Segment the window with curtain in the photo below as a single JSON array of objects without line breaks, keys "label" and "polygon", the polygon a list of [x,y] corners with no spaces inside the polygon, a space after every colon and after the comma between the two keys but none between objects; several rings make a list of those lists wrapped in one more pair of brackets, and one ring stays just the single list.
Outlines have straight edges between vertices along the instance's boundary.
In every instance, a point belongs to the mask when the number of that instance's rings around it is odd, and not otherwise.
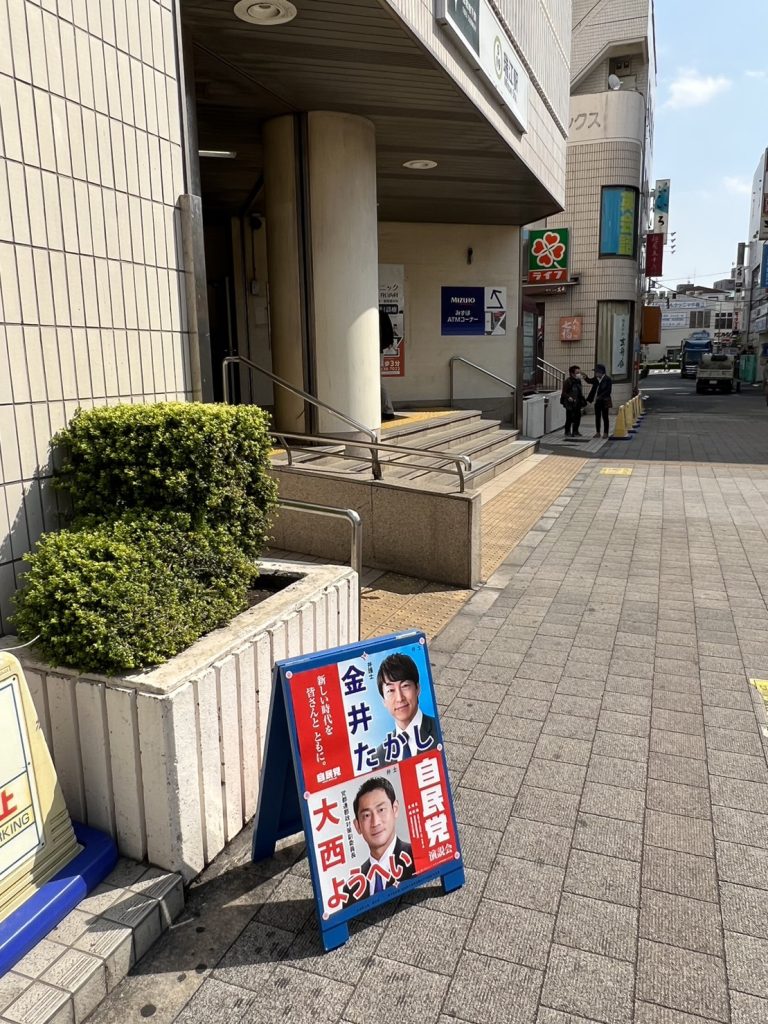
[{"label": "window with curtain", "polygon": [[617,382],[628,381],[631,376],[633,352],[633,336],[634,327],[633,320],[634,304],[628,301],[599,301],[597,305],[596,363],[602,363],[606,366],[608,374]]}]

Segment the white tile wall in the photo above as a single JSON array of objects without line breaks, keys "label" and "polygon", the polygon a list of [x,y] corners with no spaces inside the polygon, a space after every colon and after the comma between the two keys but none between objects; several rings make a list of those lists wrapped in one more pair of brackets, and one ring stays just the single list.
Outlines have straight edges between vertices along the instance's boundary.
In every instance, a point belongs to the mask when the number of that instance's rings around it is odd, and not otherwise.
[{"label": "white tile wall", "polygon": [[178,287],[182,265],[175,224],[177,196],[184,189],[174,26],[174,0],[141,0],[130,4],[108,0],[0,0],[0,635],[9,630],[10,599],[23,569],[23,557],[41,531],[59,526],[58,504],[49,487],[48,441],[79,406],[191,398],[183,288]]}]

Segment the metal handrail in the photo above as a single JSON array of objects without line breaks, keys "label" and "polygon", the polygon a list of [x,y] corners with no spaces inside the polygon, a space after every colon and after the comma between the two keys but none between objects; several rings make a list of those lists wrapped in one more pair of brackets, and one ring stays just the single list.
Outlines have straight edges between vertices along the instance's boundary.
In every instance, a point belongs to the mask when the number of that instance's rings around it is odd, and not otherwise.
[{"label": "metal handrail", "polygon": [[[318,408],[323,409],[354,428],[369,437],[372,442],[376,442],[377,436],[373,430],[351,417],[312,395],[245,357],[241,356],[228,356],[223,361],[222,367],[223,379],[223,393],[225,403],[230,404],[230,389],[228,367],[236,363],[241,364],[264,375],[272,381]],[[372,456],[372,466],[374,478],[379,480],[382,476],[375,451]],[[337,441],[343,440],[349,443],[353,442],[349,439],[337,439]]]},{"label": "metal handrail", "polygon": [[567,375],[564,371],[540,357],[537,357],[537,368],[542,371],[543,375],[549,374],[557,384],[562,385]]},{"label": "metal handrail", "polygon": [[277,502],[280,506],[298,511],[302,511],[323,516],[347,518],[351,528],[351,551],[350,558],[351,566],[358,576],[357,604],[358,608],[358,636],[361,629],[361,603],[363,562],[362,533],[362,521],[358,512],[352,509],[345,509],[333,507],[328,507],[307,502],[288,499],[278,498]]},{"label": "metal handrail", "polygon": [[[372,442],[358,440],[353,443],[355,448],[368,448],[372,455],[381,451],[424,458],[436,458],[442,462],[453,463],[459,479],[460,492],[465,491],[465,470],[472,471],[472,461],[467,455],[393,445],[378,441]],[[285,432],[271,431],[271,436],[279,442],[286,451],[289,466],[293,464],[291,449],[288,440],[304,442],[318,442],[331,445],[340,445],[340,439],[327,436],[295,434]],[[425,471],[454,475],[454,471],[440,466],[425,467]],[[359,458],[359,456],[339,452],[336,457],[347,458]]]},{"label": "metal handrail", "polygon": [[[511,389],[510,394],[514,395],[517,391],[517,387],[514,383],[503,378],[483,367],[461,356],[452,356],[449,361],[450,373],[450,406],[453,407],[455,390],[454,385],[455,376],[454,363],[462,363],[474,369]],[[513,419],[513,425],[516,426],[516,410]]]}]

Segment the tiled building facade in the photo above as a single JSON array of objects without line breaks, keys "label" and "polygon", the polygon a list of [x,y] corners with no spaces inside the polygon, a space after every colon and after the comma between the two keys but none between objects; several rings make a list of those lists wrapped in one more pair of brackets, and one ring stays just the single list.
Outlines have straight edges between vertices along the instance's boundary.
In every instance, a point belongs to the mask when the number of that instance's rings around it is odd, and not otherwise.
[{"label": "tiled building facade", "polygon": [[[527,300],[539,307],[539,353],[545,361],[565,371],[574,362],[590,373],[596,361],[604,362],[615,379],[619,400],[629,394],[633,380],[633,360],[639,348],[643,283],[643,238],[649,215],[655,64],[652,2],[595,3],[576,0],[573,13],[572,81],[565,210],[545,220],[546,226],[570,228],[571,239],[570,274],[574,282],[557,294],[545,294],[543,289],[527,289]],[[622,255],[612,254],[604,219],[611,199],[603,190],[630,189],[635,203],[633,245]],[[630,355],[623,368],[617,352],[614,360],[613,318],[628,315]],[[562,318],[581,318],[581,340],[561,340]]]}]

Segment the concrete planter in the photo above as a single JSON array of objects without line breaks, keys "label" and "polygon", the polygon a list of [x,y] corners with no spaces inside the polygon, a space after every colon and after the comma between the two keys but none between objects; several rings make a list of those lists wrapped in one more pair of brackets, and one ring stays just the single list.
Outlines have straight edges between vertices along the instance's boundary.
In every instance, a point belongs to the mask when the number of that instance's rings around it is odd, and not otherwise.
[{"label": "concrete planter", "polygon": [[357,576],[351,569],[337,566],[270,561],[261,571],[300,576],[295,582],[208,635],[164,665],[142,673],[112,678],[49,667],[35,657],[34,649],[19,653],[72,817],[112,834],[123,855],[181,873],[186,881],[197,875],[243,827],[256,811],[262,750],[272,689],[272,667],[275,660],[343,644],[358,639]]}]

